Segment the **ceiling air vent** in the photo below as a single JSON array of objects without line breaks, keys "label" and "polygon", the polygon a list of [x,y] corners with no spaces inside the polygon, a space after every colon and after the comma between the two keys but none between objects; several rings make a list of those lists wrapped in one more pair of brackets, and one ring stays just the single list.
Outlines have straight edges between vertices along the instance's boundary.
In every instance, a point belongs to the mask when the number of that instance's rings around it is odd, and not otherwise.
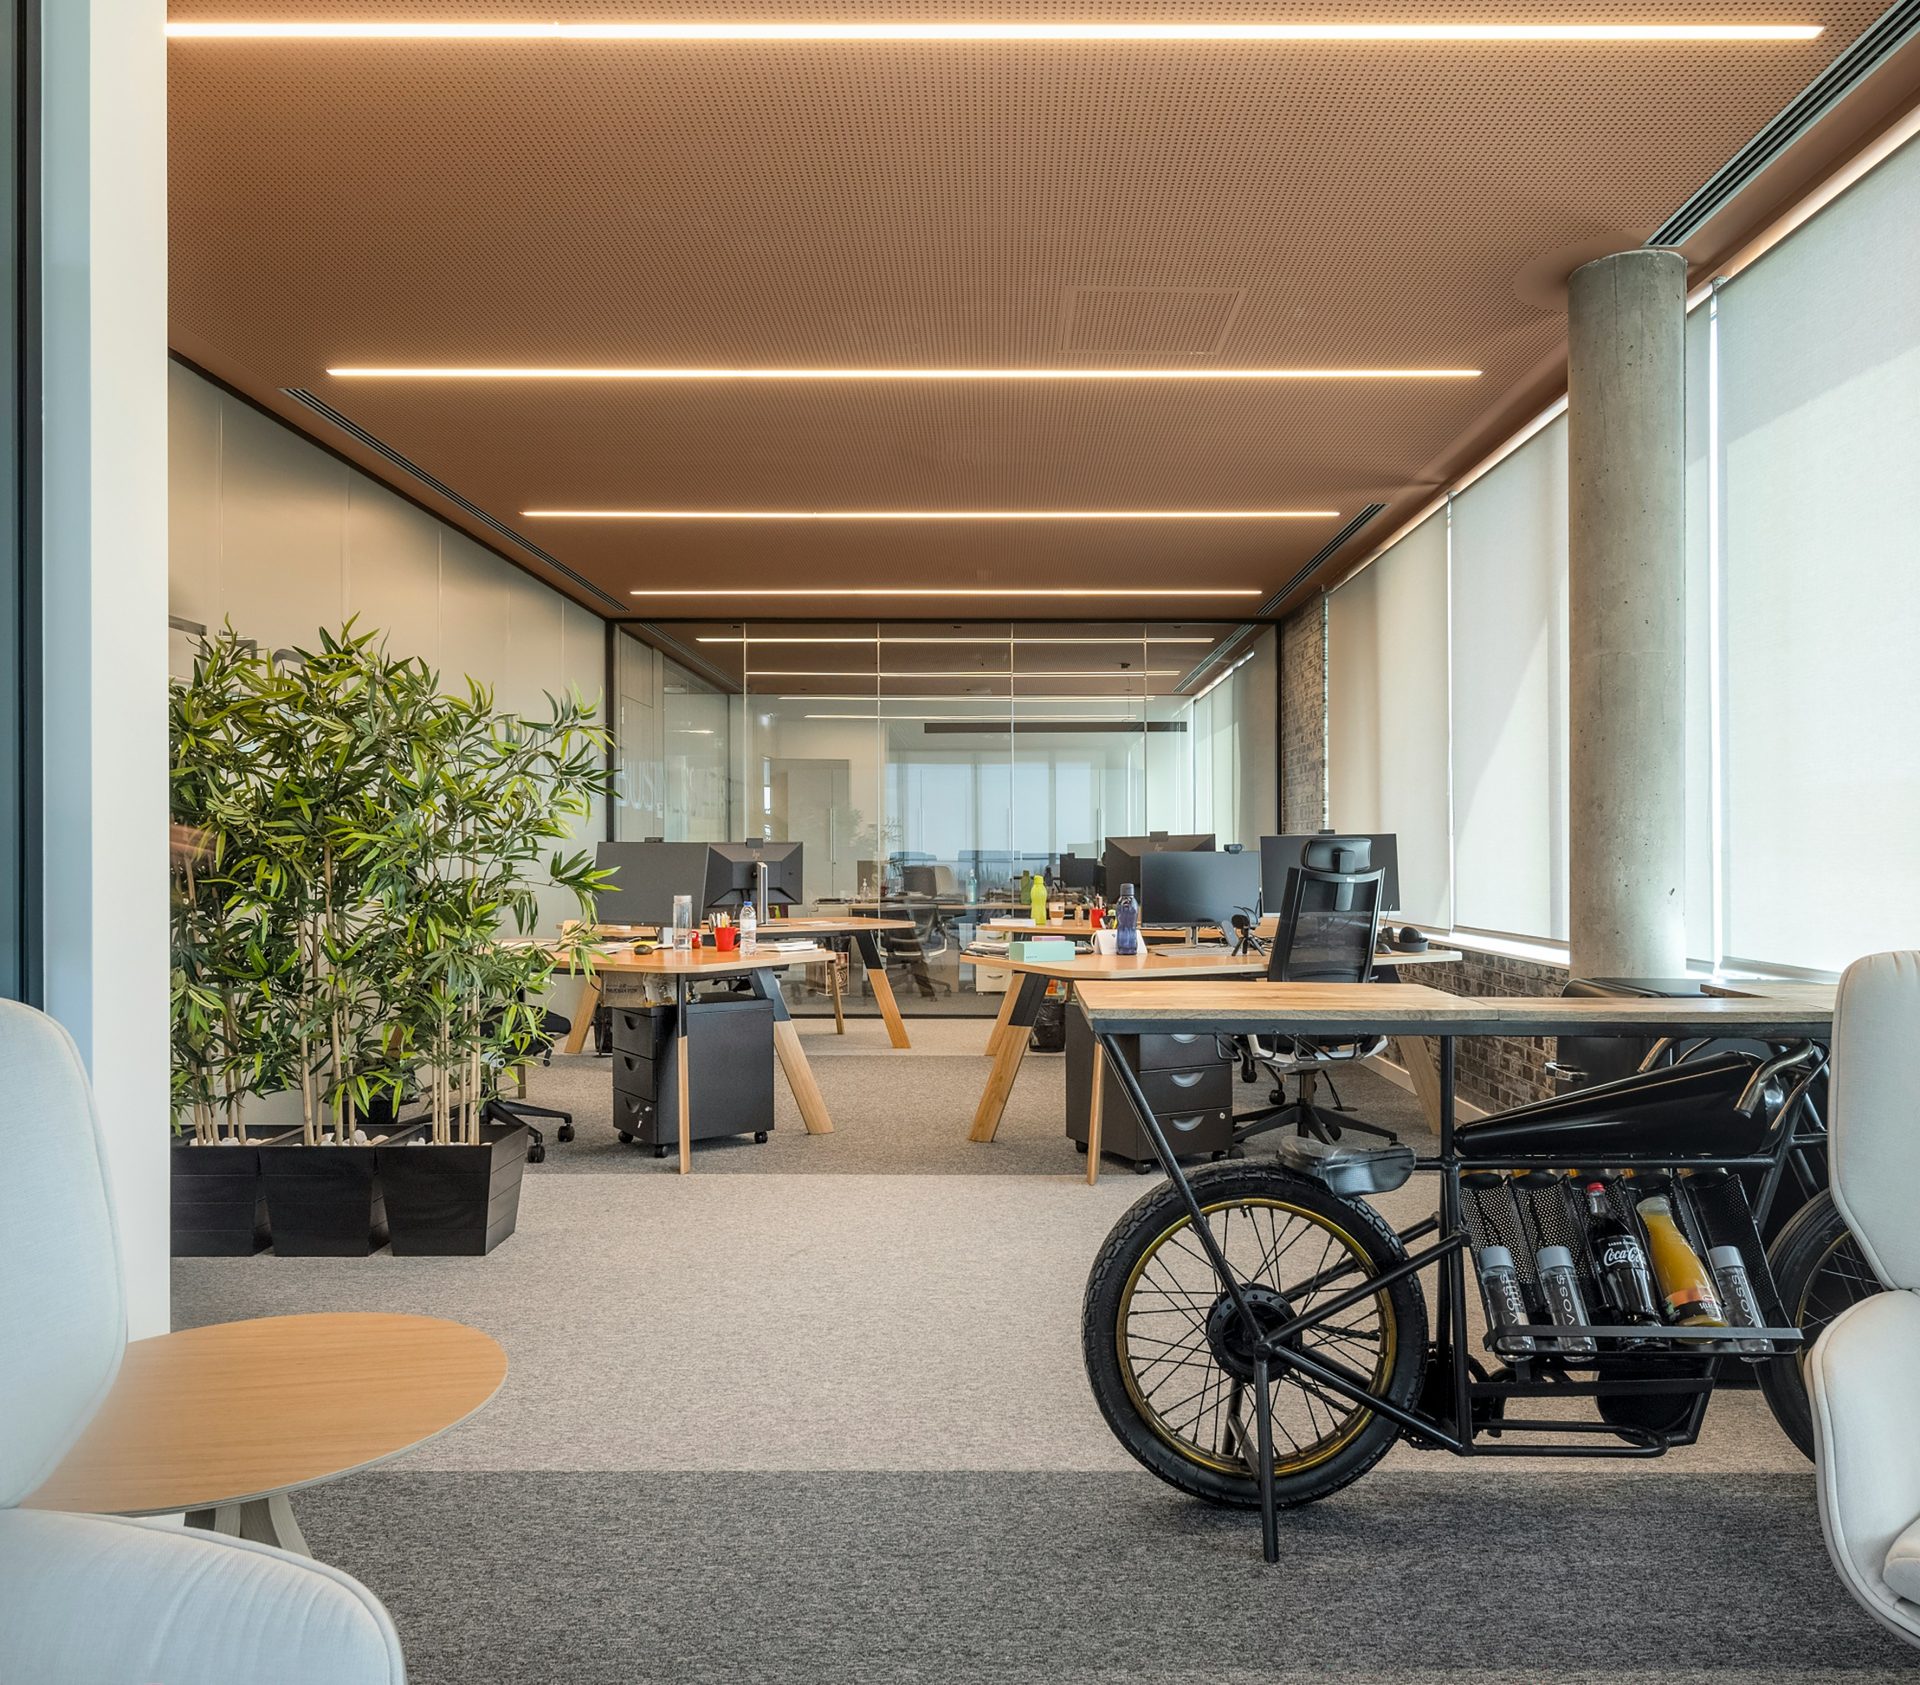
[{"label": "ceiling air vent", "polygon": [[1690,238],[1877,67],[1920,29],[1920,0],[1899,0],[1825,69],[1805,90],[1698,190],[1646,243],[1651,247],[1677,246]]},{"label": "ceiling air vent", "polygon": [[623,615],[631,613],[631,605],[621,601],[424,470],[308,390],[283,387],[283,393],[375,453],[406,476],[474,520]]},{"label": "ceiling air vent", "polygon": [[1262,604],[1256,613],[1263,618],[1277,613],[1286,598],[1310,578],[1366,525],[1383,512],[1385,505],[1375,503],[1367,506],[1357,514],[1298,570],[1291,578]]},{"label": "ceiling air vent", "polygon": [[1060,346],[1064,352],[1081,354],[1205,356],[1217,354],[1244,301],[1245,289],[1081,286],[1067,289],[1062,313]]}]

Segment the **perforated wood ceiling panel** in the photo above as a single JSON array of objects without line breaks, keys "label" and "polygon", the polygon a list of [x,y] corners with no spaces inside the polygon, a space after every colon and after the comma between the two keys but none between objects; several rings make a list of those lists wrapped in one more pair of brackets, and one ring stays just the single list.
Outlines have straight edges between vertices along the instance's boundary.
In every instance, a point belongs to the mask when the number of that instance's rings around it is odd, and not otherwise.
[{"label": "perforated wood ceiling panel", "polygon": [[[1552,383],[1565,349],[1559,282],[1576,261],[1640,241],[1873,19],[1874,0],[1533,0],[1519,7],[1363,2],[1332,8],[1343,19],[1821,22],[1811,45],[1539,47],[964,44],[610,45],[176,42],[172,48],[172,338],[182,354],[284,413],[281,388],[309,388],[375,436],[626,603],[630,590],[915,585],[1274,589],[1369,501],[1388,504],[1376,534],[1430,493],[1465,440]],[[361,383],[328,378],[338,363],[875,366],[1433,365],[1483,368],[1471,383],[557,385]],[[591,524],[523,520],[537,508],[1334,508],[1340,519],[1281,523]],[[1086,18],[1086,10],[1000,0],[985,9],[876,0],[662,8],[541,0],[542,17]],[[510,0],[342,5],[313,0],[178,0],[177,17],[528,17]],[[1327,6],[1168,1],[1101,6],[1107,19],[1324,20]],[[739,615],[738,601],[681,599],[671,612]],[[1194,602],[1158,610],[1228,614],[1251,605]]]}]

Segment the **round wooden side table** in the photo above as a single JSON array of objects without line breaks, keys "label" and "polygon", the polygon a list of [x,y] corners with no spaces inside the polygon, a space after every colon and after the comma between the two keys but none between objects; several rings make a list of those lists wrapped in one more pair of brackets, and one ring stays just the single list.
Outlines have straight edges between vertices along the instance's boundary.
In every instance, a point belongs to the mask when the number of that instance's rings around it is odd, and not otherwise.
[{"label": "round wooden side table", "polygon": [[186,1511],[189,1524],[309,1554],[287,1495],[395,1457],[463,1420],[491,1399],[507,1374],[507,1355],[489,1335],[446,1319],[389,1313],[326,1313],[264,1318],[190,1329],[129,1343],[115,1385],[81,1437],[46,1482],[23,1502],[31,1508],[138,1516]]}]

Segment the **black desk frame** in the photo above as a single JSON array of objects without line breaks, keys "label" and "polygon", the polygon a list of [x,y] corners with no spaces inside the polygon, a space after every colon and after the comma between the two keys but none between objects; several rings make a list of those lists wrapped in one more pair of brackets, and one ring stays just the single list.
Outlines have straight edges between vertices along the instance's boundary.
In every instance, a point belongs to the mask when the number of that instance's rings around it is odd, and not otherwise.
[{"label": "black desk frame", "polygon": [[[1475,1381],[1466,1360],[1468,1235],[1462,1215],[1462,1171],[1539,1169],[1540,1157],[1461,1159],[1455,1140],[1455,1035],[1553,1035],[1568,1029],[1568,1021],[1543,1012],[1537,1025],[1522,1014],[1489,1022],[1438,1014],[1428,1022],[1356,1023],[1349,1015],[1317,1032],[1312,1026],[1288,1026],[1294,1034],[1430,1036],[1437,1041],[1440,1095],[1439,1152],[1415,1161],[1415,1170],[1441,1176],[1438,1213],[1398,1232],[1402,1242],[1438,1235],[1432,1245],[1265,1334],[1118,1039],[1125,1034],[1273,1032],[1257,1015],[1201,1014],[1189,1019],[1135,1018],[1118,1008],[1088,1018],[1110,1069],[1133,1103],[1165,1174],[1177,1192],[1223,1291],[1232,1301],[1254,1356],[1257,1481],[1260,1497],[1263,1559],[1272,1564],[1279,1558],[1270,1393],[1277,1369],[1293,1368],[1334,1394],[1379,1412],[1411,1435],[1456,1455],[1649,1458],[1696,1439],[1713,1386],[1712,1376],[1696,1381],[1619,1379],[1552,1383]],[[1285,1346],[1292,1337],[1431,1267],[1440,1270],[1433,1350],[1449,1368],[1448,1407],[1443,1415],[1406,1407],[1370,1389],[1364,1376]],[[1567,1445],[1476,1443],[1475,1401],[1519,1397],[1593,1397],[1655,1392],[1668,1394],[1694,1393],[1684,1426],[1672,1435],[1603,1423],[1501,1419],[1501,1433],[1553,1432],[1608,1436],[1620,1443]],[[1616,1168],[1758,1170],[1764,1174],[1757,1210],[1762,1218],[1795,1150],[1807,1144],[1794,1126],[1810,1075],[1783,1105],[1773,1147],[1742,1157],[1608,1155]],[[1587,1031],[1626,1035],[1725,1034],[1704,1012],[1698,1027],[1636,1018],[1628,999],[1617,1018],[1581,1020]],[[1824,1044],[1830,1037],[1830,1020],[1802,1018],[1785,1009],[1776,1021],[1740,1024],[1739,1035],[1772,1042]],[[1724,1337],[1725,1330],[1666,1330],[1662,1338]],[[1355,1268],[1351,1261],[1327,1273],[1330,1279]]]}]

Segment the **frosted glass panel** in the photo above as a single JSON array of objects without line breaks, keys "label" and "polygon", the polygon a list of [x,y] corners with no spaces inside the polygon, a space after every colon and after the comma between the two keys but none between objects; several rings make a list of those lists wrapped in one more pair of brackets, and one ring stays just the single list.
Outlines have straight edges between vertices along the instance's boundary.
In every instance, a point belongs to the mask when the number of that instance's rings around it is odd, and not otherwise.
[{"label": "frosted glass panel", "polygon": [[1920,148],[1909,144],[1719,294],[1726,677],[1725,942],[1730,956],[1802,967],[1835,970],[1865,952],[1920,944],[1920,568]]},{"label": "frosted glass panel", "polygon": [[1448,780],[1447,547],[1445,513],[1431,517],[1328,598],[1328,775],[1330,820],[1334,830],[1398,834],[1400,911],[1427,924],[1450,925]]},{"label": "frosted glass panel", "polygon": [[1567,892],[1567,429],[1561,416],[1453,500],[1451,537],[1453,766],[1455,841],[1455,921],[1464,926],[1534,938],[1565,939],[1568,933]]}]

